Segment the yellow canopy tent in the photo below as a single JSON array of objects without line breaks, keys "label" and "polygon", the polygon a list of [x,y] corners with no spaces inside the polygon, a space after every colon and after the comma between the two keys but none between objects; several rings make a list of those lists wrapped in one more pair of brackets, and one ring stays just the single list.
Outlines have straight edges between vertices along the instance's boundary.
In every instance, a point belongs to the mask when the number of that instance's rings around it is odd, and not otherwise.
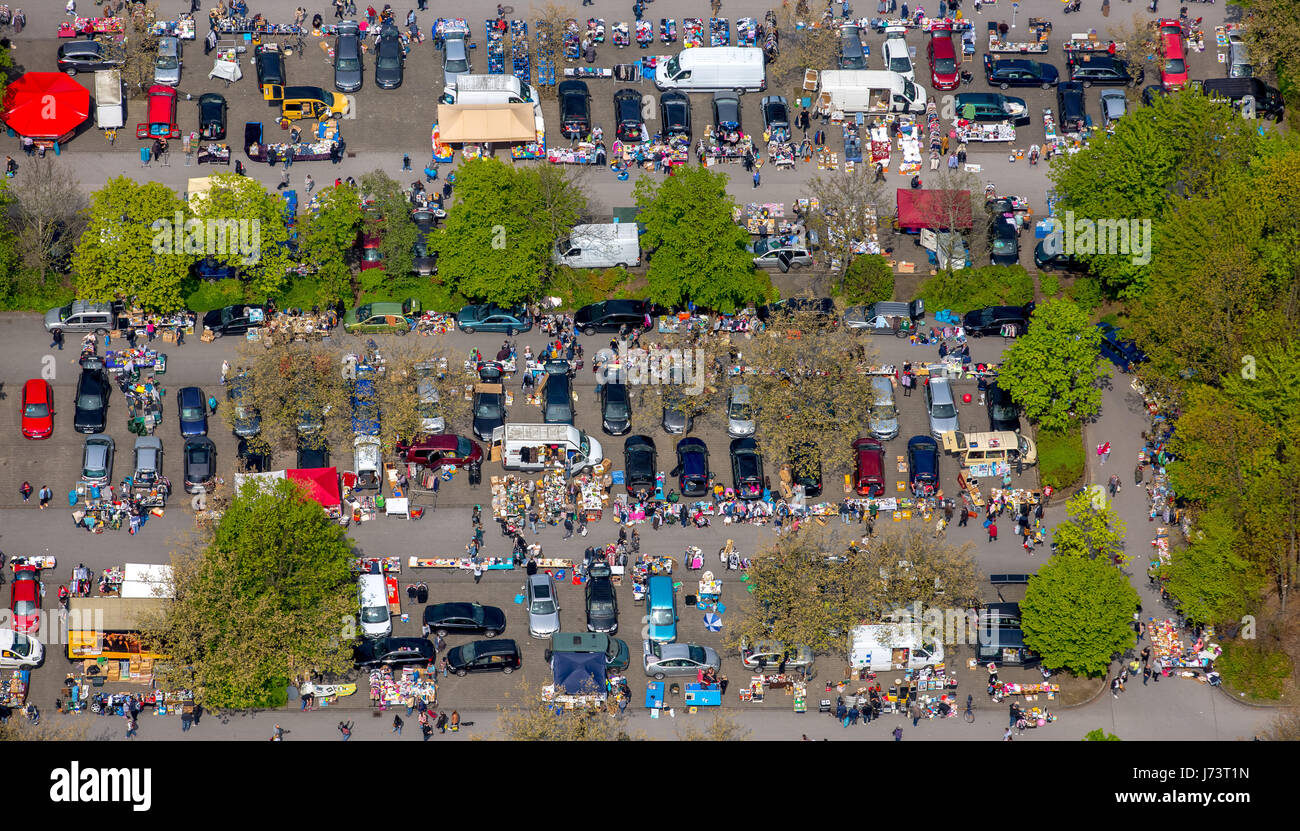
[{"label": "yellow canopy tent", "polygon": [[455,105],[439,104],[438,121],[441,141],[449,143],[515,143],[536,141],[537,131],[533,105],[528,103],[511,104],[477,104]]}]

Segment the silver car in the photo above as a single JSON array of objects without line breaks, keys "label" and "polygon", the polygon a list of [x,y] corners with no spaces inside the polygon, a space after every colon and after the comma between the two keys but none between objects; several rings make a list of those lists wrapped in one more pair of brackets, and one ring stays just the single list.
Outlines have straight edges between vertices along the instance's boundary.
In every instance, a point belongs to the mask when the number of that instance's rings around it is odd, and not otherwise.
[{"label": "silver car", "polygon": [[448,35],[444,43],[444,87],[454,87],[459,77],[471,73],[471,68],[465,35]]},{"label": "silver car", "polygon": [[958,415],[953,392],[949,380],[945,378],[932,378],[925,388],[926,403],[932,436],[938,439],[944,432],[954,432],[960,430]]},{"label": "silver car", "polygon": [[180,83],[182,60],[181,62],[182,51],[181,42],[177,37],[165,36],[158,39],[158,51],[155,63],[154,83],[174,87]]},{"label": "silver car", "polygon": [[750,388],[746,385],[736,385],[731,388],[727,407],[728,431],[729,436],[738,438],[752,436],[756,430],[756,425],[752,410]]},{"label": "silver car", "polygon": [[134,446],[134,460],[133,485],[140,487],[150,487],[159,481],[162,477],[163,449],[162,441],[154,436],[142,436],[136,438]]},{"label": "silver car", "polygon": [[439,395],[434,378],[421,378],[417,383],[417,391],[418,401],[417,408],[420,418],[420,428],[422,432],[429,434],[442,434],[446,428],[445,421],[440,404]]},{"label": "silver car", "polygon": [[1116,121],[1125,114],[1127,105],[1125,92],[1121,89],[1103,89],[1100,95],[1100,101],[1104,122],[1108,126]]},{"label": "silver car", "polygon": [[107,485],[112,479],[112,470],[115,445],[114,441],[111,437],[104,434],[95,434],[86,438],[83,449],[83,468],[81,478],[86,484],[97,485]]},{"label": "silver car", "polygon": [[643,664],[645,675],[657,679],[662,679],[668,676],[697,676],[698,672],[711,669],[716,672],[720,670],[720,660],[716,651],[710,647],[687,643],[659,643],[647,640],[643,642]]},{"label": "silver car", "polygon": [[337,90],[346,93],[352,93],[362,89],[363,67],[360,36],[358,24],[351,21],[338,23],[335,47],[334,72],[334,83]]},{"label": "silver car", "polygon": [[525,587],[525,599],[529,616],[529,632],[532,637],[547,638],[561,630],[558,601],[549,574],[536,574],[528,577]]}]

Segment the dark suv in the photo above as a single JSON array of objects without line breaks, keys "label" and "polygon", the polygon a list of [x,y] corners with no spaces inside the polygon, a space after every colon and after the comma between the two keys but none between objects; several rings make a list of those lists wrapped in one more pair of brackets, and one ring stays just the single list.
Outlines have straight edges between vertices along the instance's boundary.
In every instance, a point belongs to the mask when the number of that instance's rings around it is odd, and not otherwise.
[{"label": "dark suv", "polygon": [[618,629],[618,603],[611,577],[611,569],[606,563],[594,563],[589,570],[585,591],[585,599],[588,631],[614,634]]},{"label": "dark suv", "polygon": [[614,97],[614,104],[616,123],[616,135],[619,140],[626,142],[639,143],[642,139],[643,122],[642,109],[642,93],[632,89],[618,90]]},{"label": "dark suv", "polygon": [[1010,325],[1015,326],[1015,332],[1017,336],[1025,333],[1034,305],[1031,303],[1023,307],[1013,306],[988,307],[970,311],[964,316],[963,324],[967,334],[971,336],[997,335],[1001,333],[1002,327]]},{"label": "dark suv", "polygon": [[561,133],[564,137],[574,139],[584,137],[590,130],[591,98],[587,84],[583,81],[569,80],[560,83],[558,89],[561,119]]},{"label": "dark suv", "polygon": [[601,387],[602,429],[606,434],[616,436],[628,433],[631,428],[631,406],[628,388],[624,383],[608,383]]},{"label": "dark suv", "polygon": [[435,651],[433,646],[427,639],[410,637],[402,638],[388,637],[374,640],[367,639],[353,647],[353,658],[355,666],[360,669],[368,669],[382,665],[397,666],[412,665],[433,666]]},{"label": "dark suv", "polygon": [[87,368],[83,370],[77,384],[75,407],[74,427],[77,432],[91,434],[105,432],[107,404],[111,389],[103,370]]},{"label": "dark suv", "polygon": [[99,42],[92,40],[79,40],[60,45],[57,54],[57,65],[59,70],[73,76],[79,72],[87,72],[99,70],[114,69],[122,65],[122,61],[107,55],[104,48]]},{"label": "dark suv", "polygon": [[1095,55],[1091,54],[1068,53],[1069,77],[1071,81],[1079,82],[1085,87],[1090,87],[1095,84],[1100,85],[1125,85],[1136,86],[1143,80],[1144,72],[1140,66],[1136,68],[1136,75],[1125,61],[1106,54]]},{"label": "dark suv", "polygon": [[645,317],[652,313],[648,301],[620,299],[604,301],[587,305],[577,310],[574,317],[575,326],[585,335],[591,335],[597,332],[615,332],[625,325],[631,328],[643,325]]},{"label": "dark suv", "polygon": [[1073,133],[1082,132],[1088,125],[1088,119],[1086,114],[1083,89],[1085,85],[1075,82],[1061,83],[1057,89],[1060,124],[1061,129],[1067,133]]},{"label": "dark suv", "polygon": [[522,658],[518,646],[512,639],[474,641],[451,649],[445,654],[450,670],[462,678],[470,672],[489,671],[500,671],[508,675],[521,666]]},{"label": "dark suv", "polygon": [[989,420],[990,431],[997,432],[1004,431],[1019,432],[1020,428],[1019,413],[1018,408],[1010,393],[1003,389],[995,382],[989,385],[987,392],[987,408]]},{"label": "dark suv", "polygon": [[546,382],[543,391],[543,423],[572,424],[574,420],[574,411],[572,399],[571,369],[569,363],[562,361],[548,361],[546,365]]},{"label": "dark suv", "polygon": [[1053,65],[1025,59],[1008,59],[996,60],[985,54],[984,65],[986,80],[990,86],[996,86],[1003,90],[1013,87],[1039,86],[1043,89],[1049,89],[1058,83],[1060,74],[1057,68]]}]

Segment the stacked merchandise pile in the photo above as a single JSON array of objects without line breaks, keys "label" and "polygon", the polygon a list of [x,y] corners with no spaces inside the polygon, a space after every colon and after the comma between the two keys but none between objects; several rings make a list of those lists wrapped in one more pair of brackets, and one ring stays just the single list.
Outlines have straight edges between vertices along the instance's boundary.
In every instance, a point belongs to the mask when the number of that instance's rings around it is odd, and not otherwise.
[{"label": "stacked merchandise pile", "polygon": [[581,56],[581,38],[579,25],[576,19],[571,18],[566,20],[563,38],[563,52],[566,60],[571,62],[579,60]]},{"label": "stacked merchandise pile", "polygon": [[710,21],[710,45],[714,47],[729,46],[731,41],[729,23],[726,18],[712,18]]},{"label": "stacked merchandise pile", "polygon": [[941,158],[942,142],[942,126],[937,112],[936,103],[932,100],[927,105],[926,120],[930,149],[931,170],[936,168],[936,162]]},{"label": "stacked merchandise pile", "polygon": [[527,22],[522,20],[511,20],[509,26],[512,55],[512,73],[524,85],[530,84],[532,75],[530,51],[527,30]]},{"label": "stacked merchandise pile", "polygon": [[537,81],[540,86],[552,86],[556,85],[555,52],[555,36],[548,21],[538,21],[535,30],[537,45]]},{"label": "stacked merchandise pile", "polygon": [[699,47],[703,45],[704,25],[702,19],[696,18],[687,18],[683,20],[683,44],[685,48]]},{"label": "stacked merchandise pile", "polygon": [[746,17],[738,19],[736,32],[737,36],[737,45],[752,47],[756,45],[759,28],[757,20],[751,17]]},{"label": "stacked merchandise pile", "polygon": [[918,126],[910,119],[900,119],[899,136],[899,145],[903,155],[903,159],[899,166],[898,172],[902,175],[913,175],[921,171],[922,161],[921,139],[918,133]]},{"label": "stacked merchandise pile", "polygon": [[486,32],[488,55],[488,74],[505,74],[505,21],[487,20],[485,28]]}]

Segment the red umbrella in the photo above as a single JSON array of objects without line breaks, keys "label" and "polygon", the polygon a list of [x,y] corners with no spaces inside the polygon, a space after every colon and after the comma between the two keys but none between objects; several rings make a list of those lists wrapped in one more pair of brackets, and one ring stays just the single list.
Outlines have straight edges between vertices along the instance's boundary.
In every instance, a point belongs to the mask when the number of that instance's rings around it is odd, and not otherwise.
[{"label": "red umbrella", "polygon": [[64,73],[42,72],[28,72],[7,87],[4,97],[2,118],[9,128],[20,135],[40,139],[60,140],[68,136],[90,117],[90,92]]}]

